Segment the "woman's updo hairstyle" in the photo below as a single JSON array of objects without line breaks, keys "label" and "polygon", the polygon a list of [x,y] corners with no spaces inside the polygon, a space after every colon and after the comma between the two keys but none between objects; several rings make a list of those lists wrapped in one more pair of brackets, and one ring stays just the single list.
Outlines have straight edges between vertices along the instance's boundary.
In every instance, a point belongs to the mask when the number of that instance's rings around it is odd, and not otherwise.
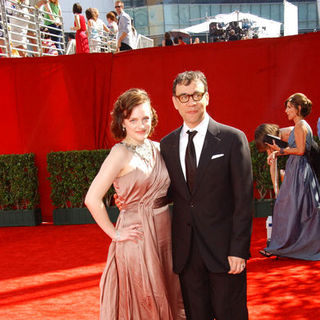
[{"label": "woman's updo hairstyle", "polygon": [[306,97],[307,96],[302,93],[296,93],[292,95],[285,101],[285,107],[289,101],[299,112],[299,106],[301,106],[300,116],[305,117],[311,113],[312,105],[312,104],[311,100]]},{"label": "woman's updo hairstyle", "polygon": [[124,139],[126,136],[126,131],[122,124],[123,124],[124,119],[128,119],[131,115],[133,109],[137,106],[146,102],[149,103],[151,111],[151,128],[149,136],[151,136],[158,122],[158,118],[155,109],[151,106],[151,102],[149,97],[146,91],[142,89],[132,88],[120,95],[114,105],[112,113],[111,131],[115,138],[118,140]]}]

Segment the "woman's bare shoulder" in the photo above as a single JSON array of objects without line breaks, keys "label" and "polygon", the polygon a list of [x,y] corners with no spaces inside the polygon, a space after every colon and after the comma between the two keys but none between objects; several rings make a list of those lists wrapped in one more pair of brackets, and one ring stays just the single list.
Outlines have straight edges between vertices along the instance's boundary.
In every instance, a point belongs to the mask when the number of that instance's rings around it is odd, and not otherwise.
[{"label": "woman's bare shoulder", "polygon": [[280,129],[280,138],[285,141],[288,141],[290,134],[294,128],[295,127],[291,126],[289,127],[285,127]]}]

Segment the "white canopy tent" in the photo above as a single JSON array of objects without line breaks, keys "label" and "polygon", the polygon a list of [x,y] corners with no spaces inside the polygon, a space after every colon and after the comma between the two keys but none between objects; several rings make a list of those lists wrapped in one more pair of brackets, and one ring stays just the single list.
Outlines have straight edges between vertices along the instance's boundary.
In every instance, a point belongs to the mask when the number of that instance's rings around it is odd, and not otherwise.
[{"label": "white canopy tent", "polygon": [[216,15],[213,19],[209,19],[202,23],[183,29],[181,30],[191,33],[195,34],[200,33],[209,33],[209,27],[210,23],[214,22],[227,24],[233,21],[236,21],[244,23],[250,26],[250,29],[254,30],[259,36],[259,38],[278,37],[280,36],[280,31],[281,23],[271,20],[262,18],[258,16],[252,14],[239,12],[238,10],[228,14],[222,14]]}]

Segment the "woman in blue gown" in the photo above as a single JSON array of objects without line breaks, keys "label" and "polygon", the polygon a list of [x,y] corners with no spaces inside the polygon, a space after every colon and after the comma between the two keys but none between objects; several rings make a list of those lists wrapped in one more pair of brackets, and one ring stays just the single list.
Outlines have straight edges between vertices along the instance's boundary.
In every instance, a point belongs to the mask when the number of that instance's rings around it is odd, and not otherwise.
[{"label": "woman in blue gown", "polygon": [[266,249],[259,252],[268,258],[273,255],[308,260],[320,260],[320,185],[307,159],[306,152],[310,150],[313,137],[311,127],[304,119],[311,111],[312,103],[304,94],[296,93],[289,97],[285,103],[285,111],[289,120],[294,122],[294,127],[289,136],[287,148],[279,148],[275,143],[267,145],[273,150],[268,157],[268,162],[271,166],[276,156],[289,155],[286,166],[285,175],[275,205],[273,215],[273,225],[271,239],[270,243]]}]

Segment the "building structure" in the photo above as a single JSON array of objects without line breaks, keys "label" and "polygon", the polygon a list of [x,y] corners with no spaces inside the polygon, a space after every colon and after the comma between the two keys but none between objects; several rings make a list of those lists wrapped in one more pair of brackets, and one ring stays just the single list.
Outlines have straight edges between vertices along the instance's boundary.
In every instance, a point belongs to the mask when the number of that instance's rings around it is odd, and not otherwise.
[{"label": "building structure", "polygon": [[[134,25],[138,33],[152,38],[156,40],[155,45],[159,44],[165,32],[175,29],[182,29],[205,21],[206,17],[213,17],[219,14],[224,14],[233,12],[237,10],[244,13],[250,13],[268,19],[283,23],[284,21],[284,6],[282,0],[123,0],[125,7],[125,11],[134,19]],[[320,0],[297,0],[290,2],[298,7],[298,23],[299,33],[311,32],[320,29],[319,16],[319,9],[317,5]],[[99,9],[100,13],[100,18],[106,22],[105,16],[107,12],[114,9],[114,0],[82,0],[81,3],[84,11],[88,8],[93,6]],[[68,31],[73,24],[73,16],[72,9],[73,1],[69,0],[63,0],[61,4],[65,25],[65,30]]]},{"label": "building structure", "polygon": [[[135,27],[139,33],[153,37],[158,35],[162,35],[167,31],[175,29],[182,29],[205,21],[205,17],[212,17],[219,14],[230,13],[237,10],[244,13],[250,13],[263,18],[269,19],[283,23],[284,17],[283,1],[279,0],[179,0],[123,0],[125,5],[126,10],[134,20]],[[299,33],[311,32],[319,29],[319,16],[316,0],[298,0],[290,2],[298,7],[298,19]]]}]

